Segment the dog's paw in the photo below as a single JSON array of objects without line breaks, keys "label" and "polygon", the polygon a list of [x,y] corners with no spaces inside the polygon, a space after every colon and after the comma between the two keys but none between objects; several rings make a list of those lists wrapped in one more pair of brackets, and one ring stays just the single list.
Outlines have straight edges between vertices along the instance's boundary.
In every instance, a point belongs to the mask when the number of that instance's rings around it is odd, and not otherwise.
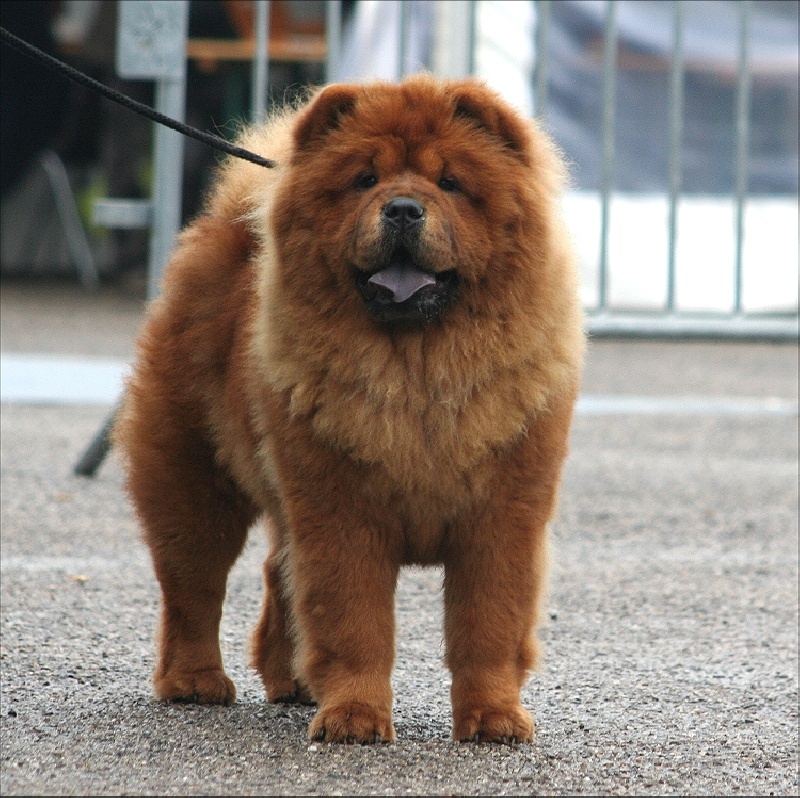
[{"label": "dog's paw", "polygon": [[170,672],[163,674],[157,674],[154,678],[155,693],[161,700],[188,703],[231,705],[236,701],[236,692],[234,684],[221,668],[209,670]]},{"label": "dog's paw", "polygon": [[308,734],[311,739],[328,742],[357,743],[376,743],[395,740],[395,732],[391,720],[391,714],[389,710],[361,703],[347,703],[339,705],[320,708],[311,723]]},{"label": "dog's paw", "polygon": [[487,707],[474,707],[455,713],[453,732],[453,738],[463,742],[489,742],[511,744],[522,742],[529,742],[533,740],[535,727],[530,713],[521,706],[517,706],[510,709],[499,709]]},{"label": "dog's paw", "polygon": [[290,704],[297,704],[311,706],[316,705],[316,702],[308,689],[300,683],[294,680],[283,680],[281,681],[276,681],[266,688],[268,699],[270,703]]}]

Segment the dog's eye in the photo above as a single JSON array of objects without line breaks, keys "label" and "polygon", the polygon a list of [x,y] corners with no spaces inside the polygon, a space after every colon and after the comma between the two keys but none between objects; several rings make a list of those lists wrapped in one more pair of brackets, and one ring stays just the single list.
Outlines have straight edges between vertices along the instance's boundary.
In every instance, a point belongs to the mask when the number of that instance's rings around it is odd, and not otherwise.
[{"label": "dog's eye", "polygon": [[447,177],[442,177],[438,183],[439,188],[443,191],[450,193],[454,193],[460,191],[460,187],[458,183],[455,179]]},{"label": "dog's eye", "polygon": [[354,183],[355,188],[362,191],[374,187],[378,181],[376,176],[371,173],[364,173],[357,178]]}]

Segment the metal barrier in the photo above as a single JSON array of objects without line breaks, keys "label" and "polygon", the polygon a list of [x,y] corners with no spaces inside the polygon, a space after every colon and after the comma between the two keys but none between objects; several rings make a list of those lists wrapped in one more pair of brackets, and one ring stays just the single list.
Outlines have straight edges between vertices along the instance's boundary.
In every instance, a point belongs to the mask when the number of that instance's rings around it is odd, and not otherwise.
[{"label": "metal barrier", "polygon": [[[750,0],[738,2],[738,42],[736,104],[734,223],[731,233],[734,243],[731,268],[732,306],[729,312],[682,311],[678,305],[678,274],[676,266],[676,248],[679,232],[678,204],[681,197],[681,143],[684,106],[684,69],[683,56],[686,1],[673,1],[673,36],[670,69],[667,264],[665,300],[662,307],[634,313],[614,306],[610,297],[610,285],[615,266],[609,252],[609,239],[615,166],[615,114],[617,62],[617,0],[606,0],[602,58],[602,163],[600,185],[600,233],[598,243],[596,301],[587,303],[587,328],[593,336],[723,337],[798,340],[798,316],[796,304],[793,311],[772,313],[747,311],[743,300],[745,211],[748,200],[747,186],[749,123],[751,92],[751,66],[749,44]],[[537,0],[535,99],[536,114],[546,121],[548,104],[548,70],[547,45],[553,3],[549,0]],[[718,291],[723,292],[731,288],[719,284]]]},{"label": "metal barrier", "polygon": [[[663,305],[633,311],[612,301],[611,284],[620,267],[609,247],[611,224],[617,198],[614,189],[615,161],[615,122],[618,0],[606,0],[602,58],[602,166],[597,208],[590,207],[588,213],[599,216],[596,264],[591,264],[591,278],[584,274],[584,300],[587,307],[587,328],[592,335],[753,337],[792,340],[798,337],[798,308],[785,313],[753,312],[744,304],[744,242],[746,217],[751,68],[749,48],[750,0],[739,2],[735,161],[735,178],[733,240],[732,286],[718,285],[719,292],[732,291],[730,311],[685,310],[678,301],[680,284],[676,253],[680,225],[682,124],[684,111],[684,20],[687,1],[673,0],[673,35],[669,85],[669,170],[667,195],[666,282]],[[436,33],[446,46],[433,68],[451,75],[475,70],[475,50],[481,46],[481,33],[476,24],[480,2],[443,2],[437,4],[436,24],[448,28]],[[186,0],[124,0],[119,42],[150,42],[155,33],[172,37],[172,52],[185,50],[186,23],[164,28],[165,14],[185,16]],[[173,195],[158,183],[153,198],[153,210],[148,219],[153,226],[149,283],[154,296],[177,226],[164,211],[177,206]],[[255,1],[255,56],[252,61],[251,121],[265,118],[268,81],[269,0]],[[547,54],[553,0],[536,0],[535,69],[531,77],[536,114],[547,123],[549,67]],[[336,79],[341,55],[342,33],[341,2],[326,0],[326,80]],[[408,72],[407,60],[411,2],[397,3],[398,74]],[[170,85],[170,115],[183,116],[184,83],[153,72],[153,65],[147,66],[162,91]],[[162,159],[170,168],[155,175],[180,184],[180,158],[171,155]],[[126,74],[140,76],[142,67],[128,65]],[[157,142],[178,136],[167,130]],[[644,262],[642,269],[656,268],[654,264]]]}]

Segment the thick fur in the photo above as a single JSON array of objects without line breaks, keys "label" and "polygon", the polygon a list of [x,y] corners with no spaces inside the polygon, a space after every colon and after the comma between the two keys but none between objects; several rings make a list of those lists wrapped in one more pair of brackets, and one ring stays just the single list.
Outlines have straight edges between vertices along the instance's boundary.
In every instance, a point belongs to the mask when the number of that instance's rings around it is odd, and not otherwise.
[{"label": "thick fur", "polygon": [[[530,740],[534,723],[520,703],[520,689],[537,656],[532,634],[545,581],[547,522],[553,512],[582,359],[583,334],[572,258],[556,205],[563,178],[560,160],[547,138],[480,83],[417,76],[400,85],[328,86],[304,105],[242,135],[240,144],[278,162],[273,171],[237,159],[225,163],[203,214],[184,231],[138,342],[138,356],[114,436],[125,454],[129,490],[143,526],[164,599],[154,691],[162,699],[230,704],[236,690],[224,671],[217,636],[228,574],[254,521],[267,517],[272,546],[265,567],[264,609],[253,638],[253,659],[271,701],[313,701],[319,705],[309,736],[332,741],[393,740],[391,675],[394,653],[394,591],[399,567],[407,563],[444,564],[446,662],[452,673],[453,736],[463,740]],[[417,324],[381,322],[369,316],[353,276],[374,270],[387,255],[382,209],[395,196],[411,197],[426,210],[415,253],[433,273],[456,270],[458,292],[439,318]]]}]

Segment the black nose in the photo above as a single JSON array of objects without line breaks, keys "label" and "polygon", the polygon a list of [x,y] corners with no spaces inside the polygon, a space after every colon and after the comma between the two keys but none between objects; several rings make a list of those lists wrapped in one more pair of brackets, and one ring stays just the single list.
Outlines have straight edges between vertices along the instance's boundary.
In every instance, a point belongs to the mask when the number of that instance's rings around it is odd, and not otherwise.
[{"label": "black nose", "polygon": [[422,222],[425,215],[425,209],[419,202],[412,198],[406,197],[396,197],[387,203],[382,212],[386,221],[401,230],[410,228]]}]

